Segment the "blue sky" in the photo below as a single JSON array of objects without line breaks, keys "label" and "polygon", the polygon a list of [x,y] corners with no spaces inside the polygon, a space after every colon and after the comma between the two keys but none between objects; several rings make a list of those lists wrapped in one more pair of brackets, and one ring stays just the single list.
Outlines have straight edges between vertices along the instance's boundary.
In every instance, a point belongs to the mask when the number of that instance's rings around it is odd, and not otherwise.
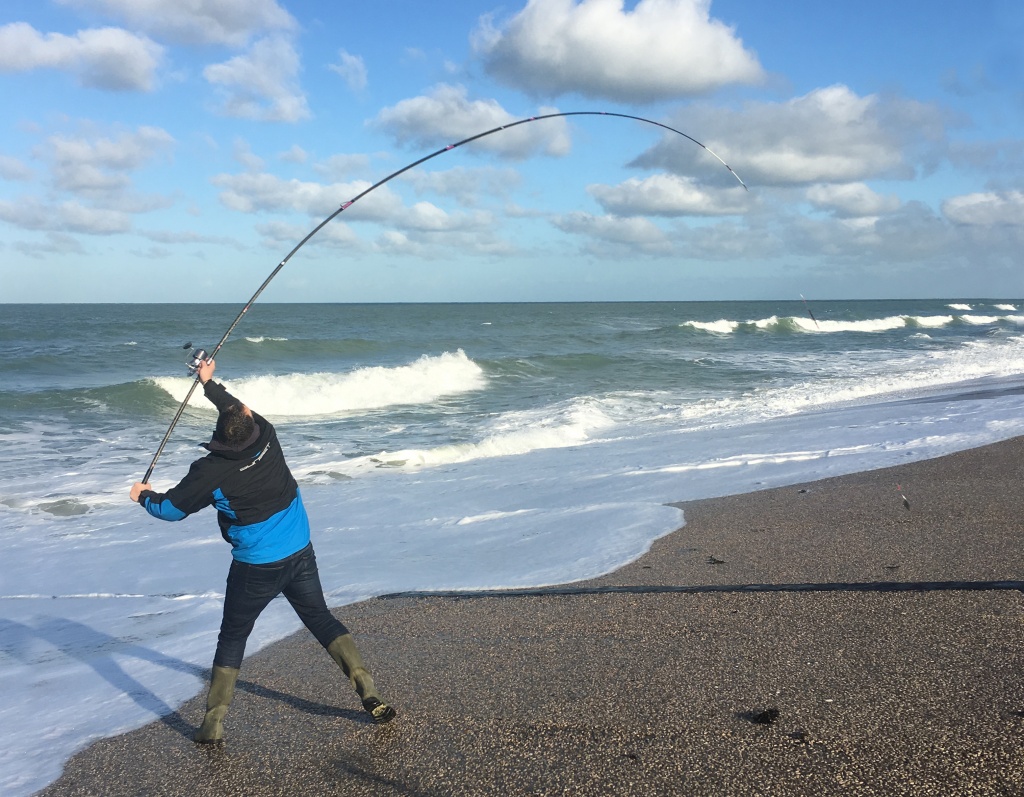
[{"label": "blue sky", "polygon": [[679,135],[626,119],[583,116],[532,122],[443,154],[381,187],[344,211],[297,253],[263,295],[263,301],[488,301],[946,297],[1024,298],[1024,11],[1018,0],[930,3],[715,0],[516,0],[512,4],[407,2],[341,3],[264,0],[6,0],[0,13],[0,79],[6,112],[0,125],[0,302],[245,301],[291,248],[337,207],[386,175],[449,143],[517,119],[553,112],[607,111],[645,117],[684,131],[722,157],[750,188],[747,192],[714,157]]}]

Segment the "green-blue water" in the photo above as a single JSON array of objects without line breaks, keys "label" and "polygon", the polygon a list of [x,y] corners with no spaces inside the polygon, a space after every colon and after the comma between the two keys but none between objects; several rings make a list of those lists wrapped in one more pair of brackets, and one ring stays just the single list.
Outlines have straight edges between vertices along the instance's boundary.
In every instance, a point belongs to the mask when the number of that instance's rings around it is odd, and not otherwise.
[{"label": "green-blue water", "polygon": [[[647,424],[698,425],[749,422],[844,401],[875,401],[973,379],[1000,378],[1023,371],[1024,319],[1019,300],[897,301],[390,305],[254,305],[218,356],[218,375],[249,403],[291,431],[291,456],[298,469],[345,474],[384,452],[421,452],[459,445],[461,458],[486,439],[492,452],[506,445],[509,455]],[[0,319],[0,440],[0,501],[24,500],[30,479],[84,467],[113,477],[119,469],[141,472],[191,381],[185,372],[186,342],[212,349],[238,312],[237,305],[5,305]],[[208,409],[188,409],[166,453],[171,461],[184,461],[210,422]]]}]

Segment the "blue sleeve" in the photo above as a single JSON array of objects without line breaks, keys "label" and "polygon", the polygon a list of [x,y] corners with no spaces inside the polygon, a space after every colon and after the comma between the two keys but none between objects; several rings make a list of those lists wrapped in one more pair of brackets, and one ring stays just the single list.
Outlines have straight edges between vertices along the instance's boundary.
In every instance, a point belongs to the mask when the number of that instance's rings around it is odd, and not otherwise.
[{"label": "blue sleeve", "polygon": [[166,493],[159,493],[145,490],[139,497],[139,502],[149,514],[158,519],[170,521],[179,521],[211,504],[213,500],[211,484],[202,467],[202,459],[192,463],[188,474],[174,487]]},{"label": "blue sleeve", "polygon": [[149,514],[159,519],[169,521],[178,521],[187,517],[187,513],[179,509],[168,499],[156,500],[156,496],[152,494],[144,497],[141,503]]}]

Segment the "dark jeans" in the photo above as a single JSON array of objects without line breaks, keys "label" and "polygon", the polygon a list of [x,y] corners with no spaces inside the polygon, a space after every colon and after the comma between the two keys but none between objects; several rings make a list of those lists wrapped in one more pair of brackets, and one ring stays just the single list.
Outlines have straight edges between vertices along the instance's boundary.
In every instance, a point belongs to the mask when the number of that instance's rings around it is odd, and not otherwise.
[{"label": "dark jeans", "polygon": [[222,622],[213,665],[240,669],[247,640],[259,615],[276,596],[283,593],[301,620],[325,648],[339,636],[348,633],[348,629],[332,615],[326,605],[316,563],[315,554],[311,544],[300,551],[284,559],[272,563],[255,565],[232,561],[228,576]]}]

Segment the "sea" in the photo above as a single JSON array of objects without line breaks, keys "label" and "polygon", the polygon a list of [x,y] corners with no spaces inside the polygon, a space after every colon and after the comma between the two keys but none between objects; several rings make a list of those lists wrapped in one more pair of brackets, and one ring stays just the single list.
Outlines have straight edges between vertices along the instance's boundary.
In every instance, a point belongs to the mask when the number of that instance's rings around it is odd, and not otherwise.
[{"label": "sea", "polygon": [[[641,556],[657,538],[686,525],[676,502],[748,492],[943,455],[1024,434],[1024,298],[812,302],[796,296],[787,301],[521,304],[254,304],[217,354],[217,377],[235,395],[274,423],[309,512],[326,596],[335,608],[396,591],[510,589],[572,582],[608,572]],[[155,453],[193,382],[185,366],[193,347],[213,348],[242,308],[231,304],[2,305],[0,314],[0,794],[30,795],[57,778],[69,757],[90,742],[158,720],[204,689],[215,646],[230,552],[209,509],[174,524],[153,519],[128,499],[129,488],[152,466],[154,489],[165,490],[181,479],[211,433],[216,413],[197,390],[154,463]],[[251,653],[301,628],[285,601],[277,599],[260,619],[248,646]],[[914,485],[892,485],[894,512]],[[339,705],[349,696],[339,681]]]}]

